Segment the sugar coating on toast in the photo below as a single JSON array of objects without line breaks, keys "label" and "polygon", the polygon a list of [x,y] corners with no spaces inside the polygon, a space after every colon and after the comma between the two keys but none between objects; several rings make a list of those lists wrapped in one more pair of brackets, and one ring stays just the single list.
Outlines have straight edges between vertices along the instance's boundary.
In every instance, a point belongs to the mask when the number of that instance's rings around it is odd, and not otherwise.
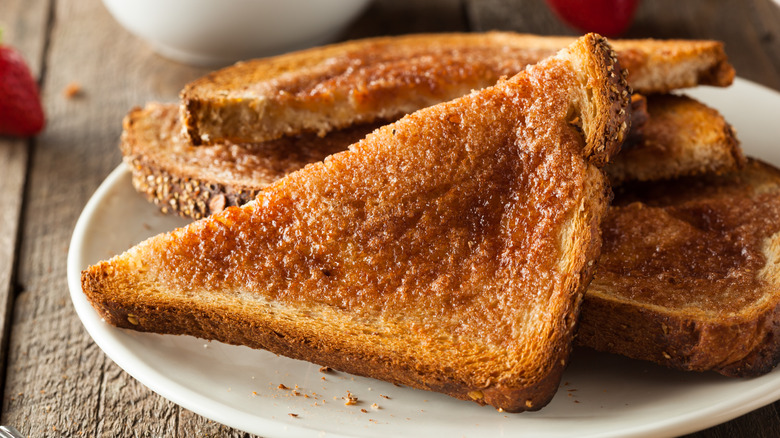
[{"label": "sugar coating on toast", "polygon": [[263,189],[256,200],[148,240],[110,260],[90,267],[81,276],[87,298],[110,324],[138,330],[190,335],[256,347],[350,372],[430,390],[514,412],[540,409],[553,397],[570,352],[579,305],[599,248],[599,226],[610,198],[607,180],[600,168],[616,152],[628,129],[630,97],[613,52],[603,38],[590,34],[557,55],[497,85],[450,102],[423,109],[379,129],[345,151],[290,175]]},{"label": "sugar coating on toast", "polygon": [[[243,62],[212,73],[187,85],[181,92],[182,112],[186,132],[194,145],[218,143],[225,140],[238,142],[263,141],[306,131],[322,134],[361,122],[370,122],[377,119],[394,119],[421,108],[462,96],[471,90],[493,85],[501,77],[514,75],[526,67],[551,55],[575,41],[570,37],[545,37],[502,32],[464,34],[427,34],[357,40],[274,57]],[[643,93],[659,93],[700,84],[727,86],[733,80],[734,71],[727,59],[721,43],[713,41],[651,40],[616,40],[615,44],[621,63],[629,72],[628,81],[636,91]]]},{"label": "sugar coating on toast", "polygon": [[769,372],[780,361],[780,277],[777,273],[780,259],[780,171],[767,164],[751,161],[743,170],[721,175],[708,175],[656,183],[634,184],[620,189],[603,227],[603,248],[596,274],[586,295],[578,338],[580,343],[596,348],[687,370],[713,370],[729,376],[752,376]]}]

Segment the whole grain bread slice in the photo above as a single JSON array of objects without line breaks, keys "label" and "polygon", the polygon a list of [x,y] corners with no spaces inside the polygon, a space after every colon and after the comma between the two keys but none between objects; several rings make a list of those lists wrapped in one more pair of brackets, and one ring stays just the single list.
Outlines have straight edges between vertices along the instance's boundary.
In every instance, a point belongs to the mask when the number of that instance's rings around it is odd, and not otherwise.
[{"label": "whole grain bread slice", "polygon": [[[181,112],[187,134],[194,145],[234,142],[259,142],[308,131],[321,134],[360,123],[383,119],[394,119],[421,108],[462,96],[471,90],[493,85],[501,76],[511,76],[572,43],[572,37],[549,37],[501,32],[462,34],[425,34],[357,40],[268,58],[242,62],[207,75],[187,85],[181,92]],[[728,62],[722,44],[714,41],[652,40],[615,40],[614,45],[622,66],[629,71],[628,83],[637,91],[644,94],[657,93],[703,84],[723,86],[731,83],[735,72]]]},{"label": "whole grain bread slice", "polygon": [[345,151],[295,172],[265,188],[255,200],[142,242],[121,255],[89,267],[82,274],[82,286],[89,300],[109,324],[137,330],[190,335],[258,348],[358,374],[443,393],[514,412],[540,409],[552,399],[569,356],[580,303],[600,247],[599,228],[610,194],[607,180],[600,168],[616,152],[627,132],[629,97],[613,53],[604,38],[589,34],[555,56],[495,86],[414,113],[377,130]]},{"label": "whole grain bread slice", "polygon": [[[121,146],[125,162],[131,167],[134,187],[163,210],[198,219],[233,205],[242,205],[255,197],[262,188],[291,172],[343,150],[379,126],[375,124],[360,125],[332,132],[323,137],[312,134],[287,137],[263,143],[247,144],[226,143],[207,147],[193,147],[180,132],[181,125],[175,104],[150,103],[144,108],[134,108],[125,118]],[[718,112],[690,98],[660,95],[649,97],[647,106],[632,110],[632,125],[628,142],[606,168],[612,184],[635,180],[654,180],[707,172],[720,173],[734,169],[743,164],[744,159],[732,129]]]},{"label": "whole grain bread slice", "polygon": [[144,108],[132,108],[124,119],[120,148],[125,162],[132,170],[132,182],[134,187],[164,211],[198,219],[231,206],[242,205],[256,197],[260,190],[278,179],[311,163],[321,161],[331,154],[343,151],[381,125],[377,124],[362,124],[336,131],[322,137],[312,134],[303,134],[260,143],[240,144],[225,143],[206,147],[193,147],[182,134],[177,104],[148,103]]},{"label": "whole grain bread slice", "polygon": [[780,217],[780,169],[752,159],[742,170],[720,175],[704,175],[661,182],[628,184],[619,188],[603,228],[603,249],[595,276],[586,294],[577,338],[579,343],[599,350],[651,361],[674,368],[698,371],[712,370],[725,375],[744,377],[761,375],[773,369],[780,360]]}]

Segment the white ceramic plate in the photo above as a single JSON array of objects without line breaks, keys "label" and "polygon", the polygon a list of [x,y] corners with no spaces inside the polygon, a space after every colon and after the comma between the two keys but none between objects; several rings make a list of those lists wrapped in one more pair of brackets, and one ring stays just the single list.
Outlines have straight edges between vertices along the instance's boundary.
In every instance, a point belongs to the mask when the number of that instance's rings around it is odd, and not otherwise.
[{"label": "white ceramic plate", "polygon": [[[593,352],[576,351],[553,403],[535,413],[508,414],[439,394],[399,387],[380,381],[338,373],[323,374],[315,364],[279,357],[270,353],[187,337],[145,334],[117,329],[104,323],[87,302],[80,286],[80,271],[88,265],[121,252],[145,238],[187,223],[181,219],[162,215],[131,188],[129,170],[121,165],[107,178],[87,204],[75,228],[68,257],[68,281],[74,305],[88,332],[111,359],[152,390],[188,409],[218,422],[266,437],[289,436],[365,436],[369,437],[492,436],[517,435],[548,437],[577,435],[584,437],[626,437],[679,435],[722,423],[780,398],[780,369],[756,379],[727,379],[712,373],[688,373],[672,371],[651,364]],[[780,136],[780,94],[744,80],[739,80],[729,89],[700,88],[690,93],[722,111],[737,129],[747,153],[780,166],[780,148],[775,147]],[[360,399],[357,405],[346,406],[341,398],[349,391]],[[298,385],[298,397],[291,390],[279,389],[280,384],[293,389]]]}]

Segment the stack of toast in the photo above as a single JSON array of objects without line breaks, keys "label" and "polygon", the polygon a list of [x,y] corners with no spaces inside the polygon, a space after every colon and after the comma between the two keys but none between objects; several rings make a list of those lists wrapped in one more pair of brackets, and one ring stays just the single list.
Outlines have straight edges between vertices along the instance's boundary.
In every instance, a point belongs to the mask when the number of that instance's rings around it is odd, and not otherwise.
[{"label": "stack of toast", "polygon": [[133,185],[164,210],[199,220],[186,227],[150,239],[83,272],[81,281],[88,299],[109,324],[136,330],[190,335],[258,348],[357,374],[444,393],[511,412],[540,409],[552,399],[574,343],[688,370],[713,370],[729,376],[754,376],[770,371],[780,359],[778,324],[780,239],[780,170],[743,156],[733,130],[718,112],[694,100],[668,91],[700,85],[728,86],[735,76],[720,43],[708,41],[607,40],[592,34],[576,39],[497,33],[421,35],[355,41],[234,65],[185,86],[180,106],[154,103],[132,110],[125,119],[121,150],[133,172]]}]

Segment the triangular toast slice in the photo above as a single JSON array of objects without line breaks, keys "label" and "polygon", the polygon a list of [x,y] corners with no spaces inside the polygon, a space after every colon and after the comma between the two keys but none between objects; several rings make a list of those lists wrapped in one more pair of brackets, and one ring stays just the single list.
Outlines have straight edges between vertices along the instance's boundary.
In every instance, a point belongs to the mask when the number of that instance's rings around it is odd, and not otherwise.
[{"label": "triangular toast slice", "polygon": [[613,53],[604,38],[590,33],[557,55],[495,86],[446,103],[423,109],[381,128],[346,150],[292,174],[264,189],[254,201],[147,240],[116,257],[90,267],[82,273],[82,286],[89,300],[109,324],[137,330],[190,335],[258,348],[349,372],[434,391],[513,412],[540,409],[554,396],[569,355],[582,297],[600,249],[599,227],[611,194],[601,168],[618,149],[628,130],[630,97]]},{"label": "triangular toast slice", "polygon": [[[287,137],[263,143],[241,144],[225,143],[207,147],[193,147],[181,133],[176,104],[148,103],[146,108],[133,108],[125,118],[121,146],[125,162],[132,168],[133,182],[136,189],[165,211],[175,212],[183,216],[198,219],[233,205],[241,205],[254,198],[261,189],[287,174],[342,150],[378,127],[374,124],[360,125],[332,132],[322,137],[312,134]],[[632,126],[629,141],[605,169],[612,184],[635,180],[654,180],[707,172],[723,173],[742,165],[744,160],[733,130],[718,112],[690,98],[681,96],[659,95],[648,97],[647,109],[632,110]],[[637,120],[649,114],[636,130]]]},{"label": "triangular toast slice", "polygon": [[700,371],[711,370],[729,376],[755,376],[771,371],[780,361],[780,189],[780,170],[752,159],[742,170],[722,175],[706,175],[652,183],[631,184],[620,187],[603,227],[603,250],[595,276],[586,294],[578,335],[578,343],[600,350],[651,361],[679,369]]},{"label": "triangular toast slice", "polygon": [[[548,37],[501,32],[460,34],[425,34],[357,40],[274,57],[243,62],[212,73],[187,85],[181,92],[182,116],[187,134],[194,145],[232,142],[258,142],[309,131],[321,134],[360,123],[384,119],[394,119],[421,108],[462,96],[471,90],[493,85],[501,76],[511,76],[572,43],[572,37]],[[670,90],[704,84],[723,86],[731,83],[735,74],[720,43],[713,41],[671,40],[615,40],[613,45],[623,67],[629,71],[628,81],[635,91],[643,94],[662,93]]]}]

